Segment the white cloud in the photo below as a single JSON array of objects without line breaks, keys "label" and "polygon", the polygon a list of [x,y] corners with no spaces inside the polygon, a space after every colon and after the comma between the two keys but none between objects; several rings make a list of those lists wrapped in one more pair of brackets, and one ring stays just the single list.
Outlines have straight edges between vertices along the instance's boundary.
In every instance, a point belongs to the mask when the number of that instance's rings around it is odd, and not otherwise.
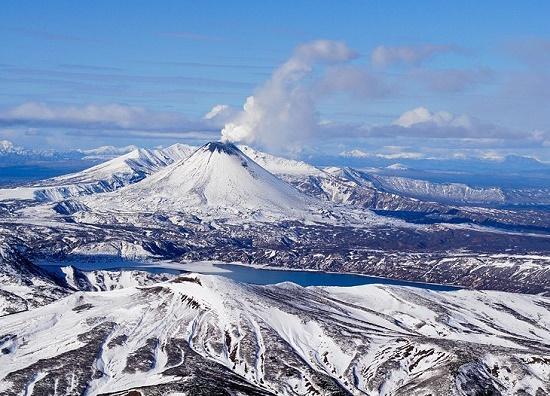
[{"label": "white cloud", "polygon": [[99,105],[71,106],[51,106],[44,103],[28,102],[10,109],[1,114],[1,120],[11,120],[15,123],[19,122],[24,123],[34,123],[38,122],[60,124],[74,125],[91,124],[103,124],[115,126],[121,128],[129,128],[145,124],[151,123],[151,117],[157,122],[161,120],[164,124],[168,121],[173,123],[175,116],[166,114],[153,114],[140,107],[125,106],[117,104]]},{"label": "white cloud", "polygon": [[458,116],[446,111],[432,112],[424,107],[419,107],[412,110],[404,112],[400,117],[393,122],[393,125],[409,128],[419,124],[430,124],[437,127],[445,127],[470,128],[472,127],[472,121],[470,117],[466,115],[460,115]]},{"label": "white cloud", "polygon": [[479,148],[486,147],[520,147],[542,147],[550,137],[550,132],[538,130],[527,131],[510,128],[491,123],[485,122],[465,114],[459,115],[446,111],[439,111],[433,112],[424,107],[419,107],[403,113],[389,125],[381,125],[372,127],[358,126],[357,129],[363,137],[392,138],[399,137],[411,139],[426,139],[418,143],[425,145],[433,144],[436,140],[440,146],[442,140],[449,140],[454,145],[461,145],[471,147],[475,146]]},{"label": "white cloud", "polygon": [[420,159],[425,157],[426,156],[422,153],[418,152],[400,152],[396,153],[380,153],[376,154],[377,157],[387,159]]},{"label": "white cloud", "polygon": [[448,45],[430,45],[408,46],[399,46],[393,47],[380,45],[374,49],[371,55],[371,60],[372,64],[378,67],[386,67],[398,64],[415,65],[419,64],[439,54],[455,51],[458,49],[454,46]]},{"label": "white cloud", "polygon": [[[432,111],[422,106],[405,112],[389,124],[371,126],[365,123],[343,124],[328,119],[321,121],[317,108],[320,99],[335,93],[345,93],[360,97],[382,97],[388,93],[388,87],[374,74],[364,67],[348,64],[357,54],[343,43],[321,40],[299,46],[290,58],[276,70],[268,81],[258,88],[254,95],[247,98],[241,111],[229,119],[222,129],[222,139],[260,146],[272,151],[297,151],[312,141],[333,141],[337,139],[377,139],[387,145],[390,139],[403,138],[410,145],[454,145],[486,147],[493,145],[503,146],[520,143],[526,146],[542,147],[543,142],[548,140],[547,134],[521,131],[482,121],[465,114],[456,114],[446,111]],[[452,46],[441,46],[427,45],[414,47],[379,47],[373,54],[373,63],[384,65],[399,63],[416,64],[439,53],[459,50]],[[451,85],[442,89],[460,89],[464,87],[463,75],[459,73]],[[226,111],[227,107],[216,107],[209,113],[212,119]],[[315,69],[320,66],[327,66],[319,71]],[[467,78],[466,85],[471,84],[471,79]]]},{"label": "white cloud", "polygon": [[50,105],[45,103],[27,102],[0,112],[0,126],[25,126],[49,128],[69,128],[107,130],[128,130],[161,132],[166,131],[179,131],[177,132],[204,130],[210,130],[214,127],[210,123],[203,121],[192,121],[175,112],[153,111],[141,107],[116,104],[91,104],[79,106],[75,105]]},{"label": "white cloud", "polygon": [[[540,130],[528,131],[505,127],[483,121],[465,114],[456,114],[446,111],[431,111],[424,107],[419,107],[403,113],[391,123],[372,126],[360,123],[352,124],[325,123],[319,126],[318,134],[328,141],[337,141],[341,142],[345,139],[349,139],[348,144],[354,139],[368,140],[370,147],[377,144],[386,147],[397,144],[405,145],[415,150],[406,150],[414,156],[417,152],[424,152],[428,149],[454,150],[458,148],[469,149],[541,149],[550,139],[550,133]],[[394,150],[400,152],[394,156],[393,150],[388,150],[393,158],[400,158],[405,150]]]},{"label": "white cloud", "polygon": [[203,116],[203,120],[204,120],[213,126],[219,127],[221,129],[225,124],[236,116],[240,111],[240,110],[234,107],[228,105],[222,104],[217,104],[209,111]]},{"label": "white cloud", "polygon": [[214,119],[226,113],[230,108],[228,105],[219,104],[214,106],[213,106],[211,110],[207,113],[205,114],[203,118],[208,120],[210,119]]}]

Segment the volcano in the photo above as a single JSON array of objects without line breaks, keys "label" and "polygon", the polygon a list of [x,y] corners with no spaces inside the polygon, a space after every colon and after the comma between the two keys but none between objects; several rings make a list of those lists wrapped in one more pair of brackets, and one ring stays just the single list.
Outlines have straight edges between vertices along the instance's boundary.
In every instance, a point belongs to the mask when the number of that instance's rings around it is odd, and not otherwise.
[{"label": "volcano", "polygon": [[256,163],[232,143],[210,142],[197,149],[192,155],[163,169],[140,182],[99,199],[118,203],[126,209],[134,209],[148,211],[184,211],[213,212],[220,211],[237,214],[261,212],[267,214],[275,214],[294,215],[308,211],[310,207],[318,205],[315,199],[307,196]]}]

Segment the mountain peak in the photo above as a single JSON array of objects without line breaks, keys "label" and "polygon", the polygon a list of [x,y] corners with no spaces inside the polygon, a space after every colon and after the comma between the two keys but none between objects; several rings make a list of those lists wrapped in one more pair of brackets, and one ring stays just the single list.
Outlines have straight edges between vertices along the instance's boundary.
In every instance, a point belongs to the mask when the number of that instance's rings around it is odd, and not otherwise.
[{"label": "mountain peak", "polygon": [[242,155],[242,153],[237,146],[232,143],[228,142],[214,141],[215,142],[210,142],[204,145],[202,149],[207,150],[213,153],[214,152],[224,153],[230,155]]}]

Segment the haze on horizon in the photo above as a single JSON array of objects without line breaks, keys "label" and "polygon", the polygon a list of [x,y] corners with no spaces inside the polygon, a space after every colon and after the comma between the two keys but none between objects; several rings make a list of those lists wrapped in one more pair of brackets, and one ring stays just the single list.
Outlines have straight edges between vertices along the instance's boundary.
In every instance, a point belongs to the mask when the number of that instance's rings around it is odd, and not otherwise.
[{"label": "haze on horizon", "polygon": [[414,4],[351,1],[337,6],[310,1],[265,3],[174,2],[125,4],[102,1],[87,4],[57,1],[46,4],[23,2],[4,3],[0,23],[3,39],[0,63],[2,94],[0,98],[0,138],[28,148],[83,149],[104,145],[153,147],[179,141],[194,144],[221,139],[248,144],[272,152],[293,155],[312,152],[358,156],[373,152],[410,158],[426,156],[445,158],[500,158],[507,154],[526,155],[550,162],[550,71],[550,28],[547,23],[550,6],[545,2],[527,1],[519,6],[492,1],[477,4],[429,2]]}]

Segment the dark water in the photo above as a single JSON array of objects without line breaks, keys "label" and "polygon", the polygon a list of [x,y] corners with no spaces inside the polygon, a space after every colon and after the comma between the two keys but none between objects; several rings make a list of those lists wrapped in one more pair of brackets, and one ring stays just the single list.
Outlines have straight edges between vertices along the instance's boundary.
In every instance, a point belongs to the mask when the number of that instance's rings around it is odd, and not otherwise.
[{"label": "dark water", "polygon": [[[292,282],[304,287],[311,286],[356,286],[370,284],[382,284],[414,287],[437,291],[450,291],[460,289],[451,286],[404,281],[391,279],[345,273],[329,273],[318,271],[277,270],[258,268],[232,264],[214,264],[215,267],[229,271],[209,274],[222,276],[243,283],[266,285],[284,282]],[[62,275],[59,267],[70,265],[85,271],[96,270],[140,270],[155,273],[170,273],[175,274],[185,272],[173,269],[162,268],[162,265],[155,266],[151,263],[129,260],[111,259],[113,260],[80,260],[50,263],[46,262],[38,263],[43,268],[55,275]]]},{"label": "dark water", "polygon": [[11,166],[3,164],[0,168],[0,186],[3,187],[14,186],[46,179],[71,173],[78,172],[97,164],[99,161],[65,161],[63,162],[54,162],[50,163],[15,165]]}]

